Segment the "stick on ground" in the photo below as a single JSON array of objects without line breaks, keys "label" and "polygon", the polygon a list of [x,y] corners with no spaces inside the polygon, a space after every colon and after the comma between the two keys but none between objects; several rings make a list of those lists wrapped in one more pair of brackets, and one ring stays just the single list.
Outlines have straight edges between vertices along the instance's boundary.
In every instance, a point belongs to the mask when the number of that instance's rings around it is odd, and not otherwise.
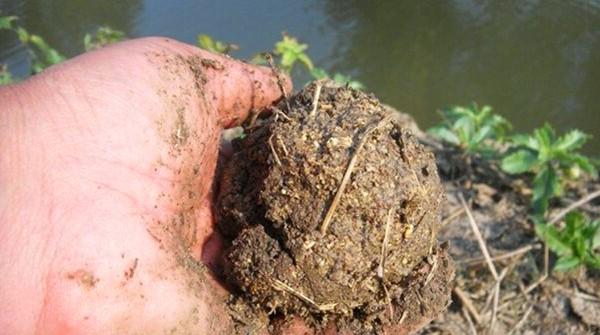
[{"label": "stick on ground", "polygon": [[562,210],[547,223],[551,225],[552,225],[558,222],[559,221],[571,211],[582,206],[583,205],[593,200],[598,197],[600,197],[600,190],[595,191],[589,194],[577,201],[568,206]]},{"label": "stick on ground", "polygon": [[462,193],[459,193],[459,198],[463,207],[464,207],[466,212],[469,219],[469,222],[477,240],[478,240],[479,246],[486,260],[489,269],[493,276],[496,281],[499,279],[498,274],[489,254],[486,243],[482,236],[480,231],[468,206],[467,205]]},{"label": "stick on ground", "polygon": [[[495,262],[498,261],[514,257],[520,256],[530,251],[539,249],[542,245],[536,243],[521,247],[517,249],[492,257],[491,260]],[[486,261],[485,257],[478,257],[474,258],[456,262],[459,264],[468,265],[478,264]]]},{"label": "stick on ground", "polygon": [[468,296],[460,287],[456,286],[453,291],[454,293],[461,302],[463,306],[467,309],[472,316],[476,324],[480,324],[481,322],[481,318],[477,310]]}]

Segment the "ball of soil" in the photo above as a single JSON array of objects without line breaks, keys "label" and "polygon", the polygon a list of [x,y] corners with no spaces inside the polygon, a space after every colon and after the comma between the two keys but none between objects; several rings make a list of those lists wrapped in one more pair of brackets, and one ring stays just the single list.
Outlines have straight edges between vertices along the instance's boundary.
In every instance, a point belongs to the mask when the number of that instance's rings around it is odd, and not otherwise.
[{"label": "ball of soil", "polygon": [[233,242],[226,253],[227,278],[239,291],[245,302],[257,311],[278,316],[299,315],[311,324],[321,326],[331,321],[352,331],[369,333],[378,332],[387,324],[424,319],[424,309],[431,318],[445,307],[449,297],[449,283],[453,275],[452,264],[444,250],[438,247],[436,237],[444,194],[438,175],[434,158],[384,105],[373,96],[326,81],[313,83],[294,96],[273,108],[268,118],[258,120],[247,128],[245,138],[234,141],[234,153],[223,172],[217,209],[220,231]]}]

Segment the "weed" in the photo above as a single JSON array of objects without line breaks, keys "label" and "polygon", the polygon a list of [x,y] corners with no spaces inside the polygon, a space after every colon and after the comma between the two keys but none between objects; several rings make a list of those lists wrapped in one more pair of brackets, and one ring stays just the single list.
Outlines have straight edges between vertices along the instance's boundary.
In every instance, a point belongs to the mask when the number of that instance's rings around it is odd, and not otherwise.
[{"label": "weed", "polygon": [[600,220],[591,221],[580,212],[570,212],[565,218],[565,225],[561,230],[544,222],[536,222],[535,229],[538,237],[546,243],[549,249],[553,251],[558,257],[554,270],[559,271],[565,271],[573,269],[583,265],[593,268],[600,269],[600,254],[596,249],[600,248]]},{"label": "weed", "polygon": [[26,45],[31,58],[31,71],[33,74],[41,72],[44,68],[61,62],[65,60],[65,57],[56,50],[49,46],[45,40],[38,35],[32,34],[22,27],[17,25],[16,24],[17,17],[13,16],[4,16],[0,18],[0,29],[4,29],[14,31],[17,35],[20,41],[25,45]]},{"label": "weed", "polygon": [[277,42],[276,43],[273,52],[281,59],[279,61],[281,69],[288,73],[290,73],[295,64],[299,62],[305,66],[310,72],[314,67],[312,61],[305,52],[309,45],[299,43],[297,39],[286,34],[283,34],[283,39]]},{"label": "weed", "polygon": [[91,34],[87,32],[83,40],[85,52],[103,47],[107,45],[121,41],[125,39],[125,35],[123,31],[116,30],[106,26],[102,26],[97,29],[95,33]]},{"label": "weed", "polygon": [[310,72],[312,77],[315,79],[329,78],[333,80],[337,83],[341,85],[347,85],[352,88],[358,90],[364,90],[365,86],[361,82],[354,80],[349,76],[338,73],[334,73],[332,76],[323,69],[322,68],[314,67]]},{"label": "weed", "polygon": [[485,106],[480,109],[475,103],[468,107],[456,106],[440,111],[444,121],[440,124],[428,130],[433,136],[446,142],[456,145],[469,154],[479,153],[485,156],[491,156],[495,151],[494,145],[496,141],[503,140],[507,131],[511,129],[511,124],[505,119],[499,115],[492,113],[492,108],[489,106]]},{"label": "weed", "polygon": [[557,136],[555,131],[548,123],[542,127],[534,130],[532,135],[517,134],[511,138],[512,148],[502,161],[501,166],[504,171],[511,174],[517,174],[529,172],[536,174],[533,183],[533,196],[532,201],[535,215],[544,215],[548,209],[549,201],[553,198],[562,194],[564,182],[568,179],[580,177],[582,171],[594,177],[597,176],[597,170],[591,159],[577,152],[586,142],[590,136],[578,130],[572,130],[561,136]]},{"label": "weed", "polygon": [[204,34],[199,34],[197,37],[197,43],[200,48],[216,53],[223,54],[228,54],[234,51],[239,50],[239,46],[235,44],[227,43],[213,39],[211,36]]}]

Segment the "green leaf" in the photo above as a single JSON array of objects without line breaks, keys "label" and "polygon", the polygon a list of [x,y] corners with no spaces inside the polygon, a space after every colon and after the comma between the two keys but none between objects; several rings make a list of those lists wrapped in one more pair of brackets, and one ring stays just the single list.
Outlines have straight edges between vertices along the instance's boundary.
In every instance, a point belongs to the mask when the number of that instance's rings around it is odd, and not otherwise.
[{"label": "green leaf", "polygon": [[523,147],[536,151],[540,150],[539,149],[539,145],[536,138],[530,135],[526,134],[514,134],[509,138],[509,142],[515,147]]},{"label": "green leaf", "polygon": [[565,233],[568,235],[574,235],[577,230],[581,229],[584,225],[585,220],[585,216],[580,212],[577,211],[573,211],[568,213],[565,217]]},{"label": "green leaf", "polygon": [[284,34],[282,40],[276,43],[273,52],[276,56],[277,54],[280,58],[280,65],[283,70],[289,73],[297,61],[301,62],[309,71],[313,69],[313,64],[311,60],[305,52],[309,45],[304,44],[300,44],[297,39],[285,34]]},{"label": "green leaf", "polygon": [[486,125],[476,131],[473,137],[470,142],[472,146],[476,146],[478,145],[486,139],[490,137],[494,134],[494,130],[492,126],[488,125]]},{"label": "green leaf", "polygon": [[503,158],[501,164],[501,169],[510,174],[518,174],[526,172],[531,171],[537,162],[537,156],[529,150],[519,150]]},{"label": "green leaf", "polygon": [[535,230],[538,237],[546,243],[551,250],[560,256],[570,255],[572,254],[572,250],[569,244],[564,241],[562,237],[554,226],[551,226],[545,223],[536,223],[535,226]]},{"label": "green leaf", "polygon": [[533,202],[534,212],[537,214],[544,214],[547,210],[550,199],[555,195],[559,193],[561,188],[555,170],[551,166],[546,165],[542,169],[536,176],[534,179],[533,190]]},{"label": "green leaf", "polygon": [[84,47],[86,51],[88,51],[106,46],[123,40],[125,38],[125,34],[122,31],[116,30],[107,26],[103,26],[98,28],[94,34],[86,34],[84,37]]},{"label": "green leaf", "polygon": [[92,40],[92,36],[90,35],[92,34],[86,33],[83,40],[84,45],[84,49],[87,51],[91,50],[93,47]]},{"label": "green leaf", "polygon": [[553,128],[547,123],[542,127],[534,130],[534,137],[536,138],[539,145],[539,150],[542,151],[546,150],[549,151],[552,149],[552,144],[555,136],[555,132]]},{"label": "green leaf", "polygon": [[297,59],[297,55],[293,53],[285,53],[283,54],[282,54],[280,62],[281,66],[289,72],[293,66]]},{"label": "green leaf", "polygon": [[462,116],[455,121],[452,127],[457,134],[460,139],[461,143],[465,144],[469,143],[472,136],[475,130],[475,126],[474,117]]},{"label": "green leaf", "polygon": [[13,24],[17,19],[17,17],[15,16],[0,16],[0,30],[3,29],[13,29]]},{"label": "green leaf", "polygon": [[308,70],[310,70],[314,67],[312,62],[310,58],[305,54],[304,53],[300,53],[299,55],[298,53],[297,59],[301,62],[306,66]]},{"label": "green leaf", "polygon": [[29,43],[36,47],[38,49],[38,53],[34,53],[39,65],[42,69],[47,67],[51,65],[57,64],[65,60],[65,57],[49,46],[41,36],[31,34],[29,38]]},{"label": "green leaf", "polygon": [[249,63],[257,65],[267,65],[267,62],[265,58],[264,54],[260,53],[255,55],[249,60]]},{"label": "green leaf", "polygon": [[21,27],[14,28],[20,41],[25,44],[29,42],[30,35],[29,34],[25,29]]},{"label": "green leaf", "polygon": [[600,256],[595,255],[586,260],[586,265],[592,268],[596,269],[600,269]]},{"label": "green leaf", "polygon": [[330,77],[328,73],[323,69],[318,67],[313,67],[313,68],[310,72],[310,73],[313,78],[318,80],[319,79],[328,78]]},{"label": "green leaf", "polygon": [[581,265],[581,261],[577,257],[571,256],[567,257],[560,257],[557,261],[554,267],[554,270],[557,271],[562,272],[570,270]]},{"label": "green leaf", "polygon": [[592,225],[595,226],[595,232],[592,243],[592,249],[600,248],[600,220],[594,220],[596,221],[592,222]]},{"label": "green leaf", "polygon": [[12,75],[8,70],[6,65],[5,64],[1,64],[0,67],[0,86],[2,85],[6,85],[10,84],[14,81],[12,77]]},{"label": "green leaf", "polygon": [[210,36],[205,34],[198,34],[197,37],[197,45],[201,48],[209,51],[215,53],[224,54],[228,54],[233,51],[239,50],[239,46],[235,44],[227,43],[221,41],[215,40]]},{"label": "green leaf", "polygon": [[199,34],[197,37],[197,42],[198,46],[206,50],[213,51],[214,51],[215,45],[215,44],[213,40],[209,35],[203,34]]},{"label": "green leaf", "polygon": [[579,167],[584,171],[594,178],[598,177],[598,172],[595,165],[591,162],[589,158],[584,156],[580,154],[571,154],[571,159],[573,163]]},{"label": "green leaf", "polygon": [[578,149],[582,147],[586,142],[590,136],[579,130],[575,129],[570,131],[561,137],[554,143],[553,147],[558,150],[566,151],[570,151]]},{"label": "green leaf", "polygon": [[347,85],[352,88],[358,90],[362,90],[366,87],[360,82],[352,79],[350,76],[344,75],[340,73],[335,73],[333,76],[333,80],[337,83],[341,85]]},{"label": "green leaf", "polygon": [[433,136],[439,139],[455,145],[460,145],[460,141],[457,135],[446,127],[442,125],[430,128],[427,132]]}]

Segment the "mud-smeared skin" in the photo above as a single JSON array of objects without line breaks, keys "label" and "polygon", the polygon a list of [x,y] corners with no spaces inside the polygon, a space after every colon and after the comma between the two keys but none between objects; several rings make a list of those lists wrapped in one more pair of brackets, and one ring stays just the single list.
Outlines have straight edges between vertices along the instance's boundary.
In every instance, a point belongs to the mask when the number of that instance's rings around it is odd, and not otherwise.
[{"label": "mud-smeared skin", "polygon": [[[218,205],[219,225],[224,234],[234,240],[226,256],[228,264],[228,278],[241,292],[243,297],[255,310],[280,315],[299,315],[317,327],[333,320],[338,326],[359,333],[380,332],[384,326],[401,321],[414,324],[433,317],[444,308],[449,297],[449,282],[453,276],[453,267],[444,249],[439,249],[435,237],[439,223],[443,193],[432,154],[426,151],[398,121],[392,119],[370,134],[364,146],[359,152],[352,174],[325,234],[321,235],[320,228],[350,161],[366,131],[388,116],[388,109],[371,96],[327,82],[322,88],[317,113],[311,115],[315,85],[311,85],[290,99],[291,111],[287,111],[283,102],[278,107],[288,116],[270,117],[249,130],[245,139],[234,143],[235,154],[224,171]],[[377,274],[388,217],[389,223],[388,247],[385,256],[383,281]]]}]

